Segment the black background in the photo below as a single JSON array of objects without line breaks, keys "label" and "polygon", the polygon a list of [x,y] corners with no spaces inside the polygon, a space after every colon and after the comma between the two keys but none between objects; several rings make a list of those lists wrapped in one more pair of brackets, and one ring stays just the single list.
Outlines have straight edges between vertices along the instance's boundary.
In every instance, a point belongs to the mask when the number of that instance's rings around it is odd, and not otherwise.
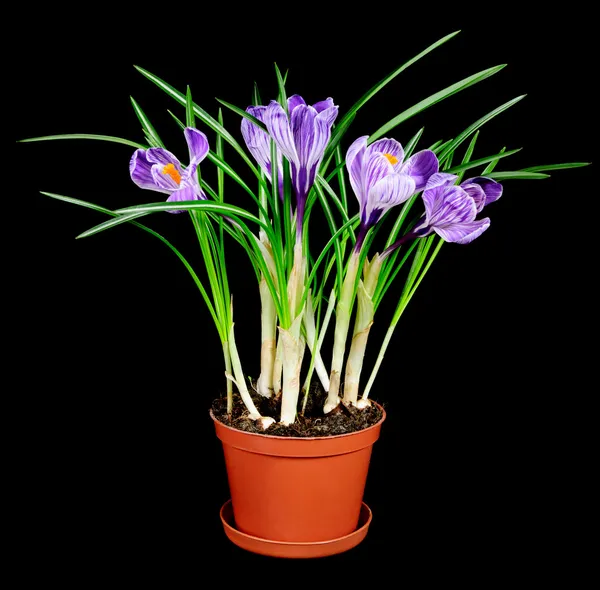
[{"label": "black background", "polygon": [[[14,157],[4,163],[12,214],[5,216],[6,268],[15,273],[4,289],[16,301],[5,309],[6,324],[18,328],[8,341],[13,396],[20,402],[14,451],[23,453],[15,483],[27,506],[19,510],[26,546],[32,557],[24,575],[37,574],[81,587],[94,580],[149,581],[165,575],[165,587],[179,587],[184,576],[201,583],[215,566],[227,580],[261,575],[280,585],[289,576],[307,581],[314,572],[395,571],[398,580],[442,574],[446,580],[512,578],[523,565],[527,581],[541,572],[571,576],[591,559],[579,537],[585,531],[591,495],[591,389],[578,382],[588,349],[576,345],[583,333],[593,336],[594,318],[585,308],[594,262],[586,264],[581,235],[590,225],[593,168],[557,172],[546,181],[506,181],[503,199],[488,208],[492,227],[470,246],[446,245],[400,323],[372,395],[387,406],[388,417],[375,449],[365,499],[375,514],[366,542],[348,554],[302,564],[272,560],[249,554],[228,543],[217,515],[228,494],[222,455],[207,410],[224,383],[220,342],[200,297],[184,268],[162,244],[131,226],[76,242],[74,236],[103,220],[100,215],[38,195],[41,189],[88,200],[111,209],[161,199],[132,185],[128,173],[130,147],[82,141],[16,145]],[[480,157],[507,148],[525,148],[497,169],[593,159],[592,16],[584,13],[526,16],[499,6],[488,15],[457,10],[446,16],[430,8],[372,5],[364,15],[353,10],[344,26],[320,7],[301,7],[272,26],[277,9],[246,7],[244,18],[233,18],[234,8],[148,7],[141,20],[106,8],[62,18],[60,11],[27,15],[28,52],[13,46],[10,119],[16,122],[15,139],[50,134],[86,132],[144,140],[128,98],[136,98],[172,151],[185,157],[185,143],[165,109],[183,110],[132,68],[137,63],[181,89],[190,84],[195,101],[215,115],[217,96],[242,107],[249,105],[254,80],[267,100],[276,95],[273,61],[289,71],[288,93],[299,93],[310,103],[332,96],[343,114],[377,80],[439,38],[459,28],[463,33],[401,75],[360,112],[346,141],[371,132],[413,103],[475,72],[500,63],[509,64],[501,73],[409,120],[391,134],[403,143],[425,125],[424,145],[453,136],[495,107],[524,92],[528,98],[484,127],[476,151]],[[259,311],[256,285],[244,254],[230,247],[229,259],[238,341],[246,374],[258,374]],[[191,226],[185,216],[155,215],[150,224],[197,262]],[[373,350],[383,336],[390,309],[382,309],[371,334]],[[244,196],[229,182],[227,199],[244,205]],[[228,112],[224,123],[240,139],[237,116]]]}]

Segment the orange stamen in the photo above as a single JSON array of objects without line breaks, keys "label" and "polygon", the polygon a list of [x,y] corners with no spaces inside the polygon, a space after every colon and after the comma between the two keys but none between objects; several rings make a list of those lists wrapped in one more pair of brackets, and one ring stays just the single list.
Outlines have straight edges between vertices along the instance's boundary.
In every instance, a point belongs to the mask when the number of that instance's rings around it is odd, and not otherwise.
[{"label": "orange stamen", "polygon": [[387,153],[383,154],[393,166],[399,162],[398,158],[397,158],[391,154]]},{"label": "orange stamen", "polygon": [[179,185],[181,181],[181,175],[179,172],[172,163],[168,163],[163,169],[162,173],[166,175],[168,175],[175,181],[177,185]]}]

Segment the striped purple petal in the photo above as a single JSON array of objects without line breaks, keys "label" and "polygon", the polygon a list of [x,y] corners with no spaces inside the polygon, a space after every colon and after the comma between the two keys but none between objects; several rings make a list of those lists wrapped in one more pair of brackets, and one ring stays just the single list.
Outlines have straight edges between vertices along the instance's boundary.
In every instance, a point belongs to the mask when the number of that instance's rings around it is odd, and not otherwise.
[{"label": "striped purple petal", "polygon": [[370,190],[368,196],[368,201],[365,213],[365,221],[369,226],[374,225],[385,212],[392,207],[405,202],[415,191],[415,181],[408,175],[392,173],[379,180]]},{"label": "striped purple petal", "polygon": [[425,186],[425,190],[429,190],[439,186],[449,186],[454,184],[458,177],[457,175],[442,172],[431,175]]},{"label": "striped purple petal", "polygon": [[334,103],[333,99],[330,97],[323,101],[320,101],[314,104],[313,107],[318,113],[320,113],[325,110],[331,108],[335,106]]},{"label": "striped purple petal", "polygon": [[460,187],[470,196],[472,197],[475,203],[476,207],[478,213],[481,212],[485,205],[485,193],[481,186],[477,184],[471,183],[461,183]]},{"label": "striped purple petal", "polygon": [[329,142],[331,135],[331,128],[338,114],[338,106],[331,106],[319,112],[314,120],[314,136],[312,148],[308,158],[307,165],[311,168],[316,170],[322,161],[326,147]]},{"label": "striped purple petal", "polygon": [[306,103],[302,97],[296,94],[288,98],[288,112],[291,116],[291,114],[296,107],[300,105],[306,105]]},{"label": "striped purple petal", "polygon": [[485,205],[498,200],[502,196],[503,188],[501,184],[490,178],[484,177],[477,177],[465,180],[462,184],[476,184],[482,187],[485,194]]},{"label": "striped purple petal", "polygon": [[474,200],[459,186],[439,186],[426,190],[422,195],[425,207],[426,217],[426,225],[433,229],[446,226],[457,223],[465,223],[473,221],[476,217],[477,211]]},{"label": "striped purple petal", "polygon": [[[197,200],[201,198],[197,193],[194,187],[190,185],[191,186],[185,186],[175,191],[171,194],[167,200],[167,202],[177,202]],[[169,210],[168,213],[181,213],[186,210]]]},{"label": "striped purple petal", "polygon": [[209,149],[209,144],[206,136],[203,132],[191,127],[187,127],[184,131],[184,135],[188,146],[190,162],[190,165],[197,165],[207,156]]},{"label": "striped purple petal", "polygon": [[162,192],[171,192],[157,186],[152,173],[152,168],[153,164],[148,161],[146,150],[138,149],[134,153],[130,161],[129,169],[131,178],[136,185],[143,189],[156,190]]},{"label": "striped purple petal", "polygon": [[314,121],[317,113],[313,107],[300,104],[290,113],[290,125],[296,150],[298,157],[300,167],[306,167],[312,150],[315,137],[315,128]]},{"label": "striped purple petal", "polygon": [[417,191],[424,189],[428,180],[432,175],[437,173],[439,169],[439,163],[435,154],[430,150],[424,150],[413,155],[407,160],[403,164],[398,172],[410,175],[415,181]]},{"label": "striped purple petal", "polygon": [[366,208],[367,199],[367,192],[363,186],[363,176],[362,171],[365,152],[367,145],[368,136],[362,136],[355,140],[348,149],[346,156],[346,166],[348,170],[351,185],[358,200],[361,212]]},{"label": "striped purple petal", "polygon": [[181,165],[178,159],[169,151],[163,148],[157,147],[149,148],[146,152],[146,156],[148,161],[154,164],[159,164],[165,166],[169,164],[173,164],[176,169],[181,173],[182,171]]},{"label": "striped purple petal", "polygon": [[483,218],[485,219],[462,223],[455,223],[446,227],[434,227],[433,230],[447,242],[452,242],[460,244],[464,244],[469,243],[482,234],[490,226],[490,222],[489,218]]},{"label": "striped purple petal", "polygon": [[393,139],[384,138],[374,142],[367,147],[367,155],[378,152],[386,156],[392,165],[395,172],[399,171],[402,165],[404,158],[404,151],[401,144],[397,140]]},{"label": "striped purple petal", "polygon": [[265,112],[265,123],[270,134],[276,143],[279,149],[291,163],[298,165],[299,160],[288,118],[281,105],[275,101],[271,101]]}]

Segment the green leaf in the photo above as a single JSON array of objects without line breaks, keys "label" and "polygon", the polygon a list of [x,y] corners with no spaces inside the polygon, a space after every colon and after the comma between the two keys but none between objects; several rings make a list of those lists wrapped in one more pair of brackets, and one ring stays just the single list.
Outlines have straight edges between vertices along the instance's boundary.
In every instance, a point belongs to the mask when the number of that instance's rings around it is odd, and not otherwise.
[{"label": "green leaf", "polygon": [[185,129],[185,125],[171,110],[167,110],[167,111],[175,121],[177,123],[181,130],[183,130]]},{"label": "green leaf", "polygon": [[496,167],[501,157],[502,157],[501,154],[504,154],[506,150],[506,147],[503,147],[500,151],[498,157],[492,160],[486,167],[482,173],[482,176],[486,176],[493,171]]},{"label": "green leaf", "polygon": [[529,167],[523,169],[522,172],[543,172],[564,169],[569,169],[583,167],[587,166],[591,164],[590,162],[574,162],[570,163],[565,163],[549,165],[545,165]]},{"label": "green leaf", "polygon": [[[468,170],[487,163],[497,161],[502,158],[507,157],[521,151],[522,147],[517,149],[514,149],[507,152],[503,151],[499,153],[492,156],[489,156],[475,160],[473,160],[467,163],[456,166],[445,171],[454,174]],[[485,174],[485,172],[481,174]]]},{"label": "green leaf", "polygon": [[[286,113],[288,113],[287,96],[285,86],[285,81],[281,74],[281,73],[276,63],[274,65],[277,79],[278,87],[279,92],[278,101],[283,108]],[[286,77],[287,79],[287,72]]]},{"label": "green leaf", "polygon": [[406,110],[401,113],[389,121],[370,136],[369,143],[374,141],[393,129],[401,123],[439,102],[486,79],[502,70],[507,64],[503,64],[487,69],[466,78],[432,95]]},{"label": "green leaf", "polygon": [[474,123],[461,133],[451,142],[444,149],[438,156],[440,161],[446,158],[449,154],[453,153],[455,149],[473,133],[489,121],[501,113],[522,100],[527,95],[521,95],[498,107],[481,118]]},{"label": "green leaf", "polygon": [[237,114],[247,119],[263,130],[267,131],[265,124],[258,119],[247,112],[236,106],[218,98],[216,98],[217,101]]},{"label": "green leaf", "polygon": [[82,139],[97,140],[123,144],[138,149],[147,149],[148,146],[143,145],[133,141],[111,136],[87,134],[63,134],[59,135],[45,136],[25,139],[18,142],[23,143],[55,140],[78,139]]},{"label": "green leaf", "polygon": [[150,121],[133,97],[130,97],[130,99],[136,115],[141,124],[147,140],[154,147],[164,147],[163,143]]},{"label": "green leaf", "polygon": [[424,127],[422,127],[409,141],[404,148],[404,160],[408,159],[412,154],[414,150],[424,131]]},{"label": "green leaf", "polygon": [[190,127],[195,128],[195,118],[193,106],[192,96],[190,86],[189,88],[189,84],[186,88],[186,127]]},{"label": "green leaf", "polygon": [[385,78],[376,84],[357,101],[348,111],[338,125],[333,133],[325,155],[324,161],[327,161],[329,156],[333,152],[345,133],[358,110],[376,94],[401,73],[429,53],[445,43],[457,35],[461,31],[455,31],[432,44],[416,56],[408,61],[392,72]]},{"label": "green leaf", "polygon": [[257,106],[262,104],[259,91],[258,86],[256,82],[254,82],[253,95],[253,105]]},{"label": "green leaf", "polygon": [[501,172],[495,172],[487,173],[486,176],[490,178],[497,179],[505,180],[512,179],[531,180],[535,180],[548,178],[551,176],[548,174],[544,174],[532,172],[522,171],[505,171]]}]

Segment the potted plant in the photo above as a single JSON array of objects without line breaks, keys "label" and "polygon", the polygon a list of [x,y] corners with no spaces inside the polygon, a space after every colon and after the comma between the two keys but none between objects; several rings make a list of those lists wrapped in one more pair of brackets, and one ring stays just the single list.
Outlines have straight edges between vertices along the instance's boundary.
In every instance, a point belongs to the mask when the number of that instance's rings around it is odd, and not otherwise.
[{"label": "potted plant", "polygon": [[[86,238],[122,224],[131,223],[164,243],[183,264],[195,283],[215,325],[222,352],[225,396],[214,401],[211,414],[225,453],[232,498],[220,511],[225,531],[234,542],[250,550],[275,556],[308,557],[332,554],[348,549],[363,540],[370,522],[370,510],[361,502],[371,451],[385,417],[383,407],[371,401],[372,388],[398,322],[444,244],[468,244],[489,229],[492,204],[502,196],[504,179],[546,179],[548,170],[585,166],[583,162],[498,171],[516,149],[479,154],[476,147],[481,127],[523,99],[515,98],[477,117],[473,123],[449,140],[425,141],[423,130],[406,139],[396,128],[411,117],[499,72],[503,65],[480,71],[430,95],[365,136],[353,137],[351,123],[358,112],[405,69],[455,36],[456,32],[437,41],[376,84],[346,112],[341,114],[334,100],[325,96],[311,106],[299,94],[289,94],[285,76],[276,68],[277,100],[263,100],[255,88],[253,105],[245,109],[223,101],[216,117],[193,102],[191,91],[182,92],[140,67],[139,72],[186,109],[185,116],[172,115],[188,143],[188,157],[176,157],[165,145],[146,113],[135,100],[131,101],[144,133],[144,143],[106,136],[78,135],[42,137],[34,140],[89,139],[115,141],[131,146],[130,177],[141,188],[165,194],[165,200],[113,210],[52,192],[44,195],[102,212],[110,218],[79,235]],[[261,373],[249,381],[236,345],[236,284],[225,254],[233,244],[243,249],[255,274],[260,297],[261,331],[255,337]],[[144,217],[157,212],[183,214],[191,220],[205,268],[201,274],[172,242],[146,225]],[[373,367],[363,370],[370,329],[384,297],[397,300]],[[317,213],[326,217],[328,236],[311,234],[311,223]],[[246,193],[248,206],[232,205],[225,197],[231,189]],[[208,166],[217,167],[216,184],[208,181],[202,171]],[[232,111],[237,119],[234,127],[224,124],[224,111]],[[331,351],[322,350],[327,334],[332,336]],[[232,154],[240,163],[233,167]]]}]

